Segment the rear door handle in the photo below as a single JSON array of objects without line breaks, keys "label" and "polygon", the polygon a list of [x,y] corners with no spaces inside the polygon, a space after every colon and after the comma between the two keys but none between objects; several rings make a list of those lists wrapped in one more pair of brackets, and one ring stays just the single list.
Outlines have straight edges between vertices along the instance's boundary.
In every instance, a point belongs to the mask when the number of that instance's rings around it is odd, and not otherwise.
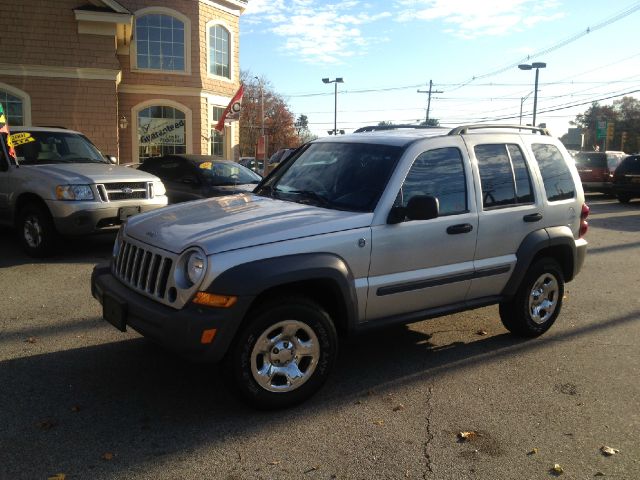
[{"label": "rear door handle", "polygon": [[522,218],[526,222],[535,222],[539,221],[543,218],[542,214],[538,213],[534,213],[532,214],[526,215]]},{"label": "rear door handle", "polygon": [[468,233],[472,231],[474,227],[470,224],[459,224],[457,225],[449,226],[446,230],[448,234],[457,234]]}]

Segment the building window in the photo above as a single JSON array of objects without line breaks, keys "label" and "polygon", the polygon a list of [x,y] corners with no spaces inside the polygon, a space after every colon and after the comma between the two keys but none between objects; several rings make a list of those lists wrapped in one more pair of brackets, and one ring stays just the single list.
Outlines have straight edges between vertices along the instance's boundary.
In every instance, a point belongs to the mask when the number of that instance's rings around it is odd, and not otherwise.
[{"label": "building window", "polygon": [[23,100],[20,98],[0,89],[0,103],[2,104],[9,127],[14,126],[20,126],[24,125],[24,113]]},{"label": "building window", "polygon": [[213,75],[230,78],[230,35],[227,29],[220,25],[213,25],[209,27],[209,73]]},{"label": "building window", "polygon": [[135,32],[137,69],[142,69],[168,71],[185,71],[185,59],[186,55],[185,42],[185,26],[184,22],[170,15],[151,13],[136,18]]},{"label": "building window", "polygon": [[214,128],[224,112],[224,108],[216,107],[212,107],[211,130],[211,134],[210,138],[211,142],[211,155],[218,157],[224,157],[224,142],[223,144],[224,137]]},{"label": "building window", "polygon": [[138,114],[139,160],[142,163],[146,158],[157,156],[172,154],[182,154],[186,153],[186,128],[185,113],[173,107],[167,106],[151,106],[142,110]]}]

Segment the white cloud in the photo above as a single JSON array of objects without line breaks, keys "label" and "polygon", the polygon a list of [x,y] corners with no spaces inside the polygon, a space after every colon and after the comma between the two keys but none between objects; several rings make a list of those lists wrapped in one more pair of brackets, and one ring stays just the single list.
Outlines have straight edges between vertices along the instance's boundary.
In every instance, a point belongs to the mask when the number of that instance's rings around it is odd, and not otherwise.
[{"label": "white cloud", "polygon": [[364,34],[361,27],[393,16],[390,12],[373,11],[376,7],[354,0],[350,0],[334,4],[320,4],[311,0],[291,0],[287,3],[283,0],[251,0],[242,20],[251,24],[263,23],[268,25],[267,31],[285,39],[281,48],[285,53],[293,55],[308,63],[339,63],[350,57],[363,54],[371,44],[386,41],[382,37],[369,37]]},{"label": "white cloud", "polygon": [[562,13],[556,11],[559,5],[556,0],[480,0],[399,0],[395,3],[399,8],[398,21],[404,22],[418,20],[431,21],[440,20],[449,26],[445,31],[461,38],[470,39],[488,35],[493,36],[505,35],[513,31],[517,31],[529,28],[540,22],[555,20],[562,17]]}]

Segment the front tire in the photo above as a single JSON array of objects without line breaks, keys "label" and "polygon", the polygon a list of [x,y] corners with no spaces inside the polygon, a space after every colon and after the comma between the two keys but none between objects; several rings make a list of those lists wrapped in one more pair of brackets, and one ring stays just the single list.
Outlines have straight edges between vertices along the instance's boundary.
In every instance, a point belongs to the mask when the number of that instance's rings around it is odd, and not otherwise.
[{"label": "front tire", "polygon": [[29,256],[40,258],[49,256],[52,252],[57,240],[57,232],[50,214],[48,210],[43,206],[36,204],[28,204],[20,210],[18,217],[17,229],[20,240],[24,250]]},{"label": "front tire", "polygon": [[561,310],[564,293],[564,278],[562,270],[557,262],[550,258],[542,258],[531,265],[520,286],[515,296],[511,301],[500,303],[499,310],[502,323],[511,333],[523,337],[536,337],[543,334],[553,325]]},{"label": "front tire", "polygon": [[627,204],[630,202],[631,198],[631,196],[623,194],[619,194],[618,193],[617,198],[620,203]]},{"label": "front tire", "polygon": [[338,346],[337,332],[330,316],[320,305],[304,297],[280,298],[251,313],[248,323],[239,333],[225,359],[224,370],[229,380],[240,395],[254,407],[260,409],[274,409],[288,407],[304,401],[316,392],[325,382],[336,361]]}]

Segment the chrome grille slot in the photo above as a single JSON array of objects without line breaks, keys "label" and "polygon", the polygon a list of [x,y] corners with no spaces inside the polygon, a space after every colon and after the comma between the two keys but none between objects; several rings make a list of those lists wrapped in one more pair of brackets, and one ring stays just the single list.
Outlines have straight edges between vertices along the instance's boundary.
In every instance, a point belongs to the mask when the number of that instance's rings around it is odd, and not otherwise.
[{"label": "chrome grille slot", "polygon": [[129,239],[122,239],[118,255],[114,260],[112,271],[117,278],[134,290],[151,297],[163,303],[171,304],[166,297],[168,287],[172,285],[171,276],[174,260],[168,253]]}]

